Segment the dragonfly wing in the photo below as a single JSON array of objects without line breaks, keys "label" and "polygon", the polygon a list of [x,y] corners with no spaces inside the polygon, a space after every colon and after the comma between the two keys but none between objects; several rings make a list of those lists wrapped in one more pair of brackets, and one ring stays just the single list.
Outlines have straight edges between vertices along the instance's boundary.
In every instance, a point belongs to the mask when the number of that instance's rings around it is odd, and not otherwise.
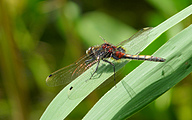
[{"label": "dragonfly wing", "polygon": [[88,55],[86,55],[82,57],[78,61],[66,67],[60,69],[56,71],[51,74],[46,78],[46,82],[48,86],[53,86],[51,87],[62,85],[66,86],[69,83],[79,76],[86,70],[90,67],[91,67],[91,65],[89,66],[86,65],[85,61],[91,58],[90,57],[89,55]]},{"label": "dragonfly wing", "polygon": [[63,85],[65,86],[73,80],[72,77],[73,72],[76,68],[77,67],[76,64],[72,64],[68,66],[60,69],[54,72],[47,77],[46,80],[47,85],[52,87],[56,86]]},{"label": "dragonfly wing", "polygon": [[143,49],[142,49],[145,45],[146,47],[148,36],[152,29],[152,27],[146,27],[148,28],[144,28],[139,31],[132,36],[128,39],[124,41],[117,45],[120,46],[122,46],[125,50],[126,48],[126,53],[131,54],[137,54],[141,52],[142,52]]}]

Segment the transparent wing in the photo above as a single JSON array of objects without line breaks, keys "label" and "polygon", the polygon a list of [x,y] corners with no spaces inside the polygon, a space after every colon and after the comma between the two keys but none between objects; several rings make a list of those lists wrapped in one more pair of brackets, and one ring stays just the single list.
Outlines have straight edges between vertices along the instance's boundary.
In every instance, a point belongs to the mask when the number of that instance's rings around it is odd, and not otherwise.
[{"label": "transparent wing", "polygon": [[148,28],[144,28],[139,31],[132,36],[128,39],[124,41],[117,45],[118,47],[121,46],[126,50],[126,53],[134,55],[134,54],[138,54],[138,53],[142,52],[143,49],[142,49],[145,45],[146,47],[148,36],[152,29],[152,27],[146,27]]},{"label": "transparent wing", "polygon": [[94,64],[95,64],[95,61],[90,61],[90,63],[85,63],[85,61],[90,59],[92,58],[88,55],[86,55],[82,57],[78,61],[66,67],[60,69],[56,71],[51,74],[46,78],[46,82],[48,86],[52,86],[52,87],[56,86],[63,85],[65,86],[76,78],[89,68]]}]

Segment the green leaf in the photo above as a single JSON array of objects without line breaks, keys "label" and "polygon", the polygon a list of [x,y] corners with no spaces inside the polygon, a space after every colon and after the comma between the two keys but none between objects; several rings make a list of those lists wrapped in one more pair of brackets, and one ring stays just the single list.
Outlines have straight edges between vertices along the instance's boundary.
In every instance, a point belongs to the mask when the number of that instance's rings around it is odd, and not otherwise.
[{"label": "green leaf", "polygon": [[[159,63],[145,62],[138,67],[118,83],[117,87],[113,87],[109,92],[102,97],[88,113],[83,120],[94,119],[113,119],[115,120],[120,119],[124,119],[130,116],[145,106],[164,93],[179,82],[189,74],[192,72],[192,33],[191,35],[192,29],[192,24],[190,26],[171,39],[156,52],[153,56],[162,56],[167,59],[165,63]],[[134,96],[130,96],[130,92],[134,91]]]},{"label": "green leaf", "polygon": [[[126,78],[124,78],[123,87],[121,82],[117,84],[117,88],[110,91],[110,93],[114,95],[115,92],[117,96],[120,92],[127,95],[123,97],[115,96],[112,98],[120,100],[123,98],[123,100],[127,100],[123,105],[122,103],[122,108],[118,107],[119,111],[115,111],[116,108],[111,106],[104,106],[107,108],[111,107],[109,112],[102,113],[97,110],[95,113],[95,109],[98,110],[97,107],[84,118],[89,118],[94,115],[95,119],[101,118],[102,114],[109,115],[110,118],[119,118],[119,114],[122,112],[122,118],[128,117],[123,111],[126,109],[127,105],[131,98],[126,91],[127,91],[124,86],[127,86],[125,82],[135,90],[136,96],[132,98],[138,100],[137,96],[143,92],[147,94],[147,92],[142,91],[145,89],[153,88],[153,84],[159,84],[154,82],[151,78],[150,81],[146,80],[143,80],[143,78],[149,78],[150,75],[153,78],[157,78],[162,81],[174,71],[178,67],[172,66],[168,66],[173,64],[173,62],[177,62],[182,63],[178,60],[184,58],[178,57],[184,55],[180,54],[175,58],[169,57],[169,55],[176,49],[172,48],[174,49],[170,52],[166,51],[163,49],[160,50],[160,53],[155,54],[155,56],[159,56],[167,58],[166,63],[154,63],[148,62],[144,63],[144,67],[139,67],[135,69],[139,71],[144,71],[136,76],[132,72],[129,76],[133,79],[128,82]],[[89,69],[64,88],[54,99],[47,108],[44,113],[41,117],[41,119],[64,119],[81,101],[108,78],[113,75],[113,70],[111,70],[111,66],[102,62],[98,70],[96,75],[90,80],[89,79],[96,65],[95,65]],[[192,5],[191,5],[177,14],[172,17],[156,27],[150,30],[149,34],[147,35],[146,40],[140,50],[141,51],[147,47],[154,40],[164,32],[191,14],[192,9]],[[116,70],[121,68],[128,62],[125,60],[120,63],[115,63]],[[141,36],[136,38],[131,41],[134,43],[138,42],[138,43],[142,42]],[[153,66],[160,69],[160,71],[151,73]],[[142,107],[139,103],[132,112],[132,113]],[[191,69],[190,64],[192,62],[187,62],[189,63],[188,67],[183,65],[183,69],[186,68]],[[109,103],[112,101],[107,97],[108,101],[104,101]],[[133,80],[137,76],[138,82]],[[158,76],[154,76],[154,75],[158,73]],[[101,104],[98,106],[101,106],[102,102],[98,102]],[[142,82],[143,84],[139,85],[137,85]],[[172,47],[168,46],[167,49]],[[168,54],[162,54],[164,53],[170,53]],[[123,89],[125,91],[119,91]],[[151,98],[152,100],[156,98]],[[149,102],[144,103],[150,103]],[[126,43],[125,46],[126,48]]]}]

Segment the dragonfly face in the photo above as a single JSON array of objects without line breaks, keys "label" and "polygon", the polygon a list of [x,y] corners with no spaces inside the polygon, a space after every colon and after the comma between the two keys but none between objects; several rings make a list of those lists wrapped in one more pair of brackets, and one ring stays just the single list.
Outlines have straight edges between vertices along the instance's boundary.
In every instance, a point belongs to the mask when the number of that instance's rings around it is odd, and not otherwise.
[{"label": "dragonfly face", "polygon": [[[47,77],[46,81],[49,86],[67,85],[67,84],[80,75],[89,68],[96,63],[97,63],[96,69],[95,70],[92,74],[90,78],[91,79],[96,72],[98,68],[100,61],[101,60],[113,66],[114,74],[114,81],[115,79],[115,67],[113,63],[107,60],[109,59],[106,58],[112,58],[116,60],[125,59],[142,60],[158,62],[164,62],[165,60],[165,59],[148,55],[136,55],[126,54],[126,50],[122,47],[120,46],[122,45],[129,42],[133,42],[131,40],[136,38],[137,37],[141,34],[146,33],[148,29],[142,29],[144,30],[140,31],[129,39],[124,41],[120,44],[117,46],[110,44],[102,38],[104,40],[104,44],[98,46],[89,47],[87,51],[86,50],[86,55],[76,62],[75,63],[56,71]],[[136,46],[135,44],[132,45]],[[139,50],[138,53],[140,52]]]}]

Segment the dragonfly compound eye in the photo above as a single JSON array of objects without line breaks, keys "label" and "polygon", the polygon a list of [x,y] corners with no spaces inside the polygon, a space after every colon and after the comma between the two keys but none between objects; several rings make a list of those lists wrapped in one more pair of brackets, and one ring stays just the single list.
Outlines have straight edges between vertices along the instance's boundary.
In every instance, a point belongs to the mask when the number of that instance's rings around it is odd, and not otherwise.
[{"label": "dragonfly compound eye", "polygon": [[89,47],[86,51],[87,56],[88,55],[92,53],[93,49],[93,47]]},{"label": "dragonfly compound eye", "polygon": [[92,47],[89,47],[86,51],[86,53],[87,55],[91,53],[92,49]]}]

